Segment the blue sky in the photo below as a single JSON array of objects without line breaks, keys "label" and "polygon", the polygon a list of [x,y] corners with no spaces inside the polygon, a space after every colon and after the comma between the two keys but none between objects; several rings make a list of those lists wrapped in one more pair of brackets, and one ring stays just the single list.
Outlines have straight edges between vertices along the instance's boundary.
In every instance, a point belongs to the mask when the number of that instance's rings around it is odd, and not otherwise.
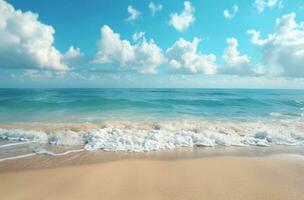
[{"label": "blue sky", "polygon": [[[298,1],[276,0],[235,0],[215,1],[211,0],[171,1],[158,1],[129,0],[120,1],[92,0],[88,1],[74,0],[57,0],[47,1],[25,0],[0,0],[0,39],[7,42],[0,44],[0,87],[202,87],[295,88],[304,88],[304,2]],[[138,39],[134,40],[135,32]],[[153,6],[156,12],[152,13]]]}]

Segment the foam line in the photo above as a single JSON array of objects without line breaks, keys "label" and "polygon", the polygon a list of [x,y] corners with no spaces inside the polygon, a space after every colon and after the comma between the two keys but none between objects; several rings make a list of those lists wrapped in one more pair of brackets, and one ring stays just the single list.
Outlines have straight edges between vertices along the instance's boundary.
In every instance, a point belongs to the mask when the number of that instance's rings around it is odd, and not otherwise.
[{"label": "foam line", "polygon": [[12,160],[24,158],[29,157],[36,155],[35,153],[29,153],[31,154],[26,154],[17,156],[4,158],[0,159],[0,162],[8,160]]},{"label": "foam line", "polygon": [[74,153],[84,151],[84,149],[70,150],[65,152],[59,153],[55,153],[42,148],[38,148],[40,149],[34,150],[35,153],[26,154],[17,156],[4,158],[0,159],[0,163],[1,161],[12,160],[19,159],[29,157],[36,155],[41,155],[58,156],[62,156],[67,155],[71,153]]},{"label": "foam line", "polygon": [[59,153],[55,153],[46,149],[42,148],[37,148],[39,149],[35,149],[34,152],[38,155],[42,155],[57,156],[63,156],[68,154],[73,153],[84,151],[84,149],[70,150],[69,150],[65,152]]},{"label": "foam line", "polygon": [[0,148],[5,148],[13,146],[27,144],[32,143],[30,142],[21,142],[17,143],[13,143],[2,145],[1,144]]}]

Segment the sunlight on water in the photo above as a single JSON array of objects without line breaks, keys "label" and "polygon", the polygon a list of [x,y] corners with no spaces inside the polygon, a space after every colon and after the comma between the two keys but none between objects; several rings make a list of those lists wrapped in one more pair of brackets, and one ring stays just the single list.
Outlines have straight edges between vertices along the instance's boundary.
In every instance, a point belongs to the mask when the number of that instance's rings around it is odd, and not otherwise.
[{"label": "sunlight on water", "polygon": [[[261,146],[266,147],[276,145],[303,146],[304,142],[303,110],[304,106],[304,91],[286,90],[231,90],[211,89],[47,89],[28,89],[24,90],[12,89],[0,89],[0,140],[18,142],[13,144],[2,143],[1,149],[22,147],[22,142],[34,144],[48,144],[58,146],[78,146],[82,149],[89,150],[103,149],[109,151],[128,151],[137,152],[178,148],[182,147],[221,146]],[[38,147],[25,152],[31,154],[61,155]],[[9,153],[2,151],[2,158],[6,158]]]}]

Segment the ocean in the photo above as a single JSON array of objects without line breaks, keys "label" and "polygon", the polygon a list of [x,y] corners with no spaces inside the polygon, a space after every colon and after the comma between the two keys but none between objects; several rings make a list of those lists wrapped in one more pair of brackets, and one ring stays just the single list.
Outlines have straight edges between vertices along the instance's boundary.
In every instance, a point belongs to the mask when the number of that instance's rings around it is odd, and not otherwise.
[{"label": "ocean", "polygon": [[0,160],[10,159],[37,154],[57,155],[52,151],[43,147],[47,146],[68,147],[67,153],[74,151],[89,150],[123,151],[138,152],[182,148],[223,146],[227,147],[231,146],[246,147],[250,146],[267,147],[280,145],[285,146],[304,146],[304,90],[216,89],[0,89]]}]

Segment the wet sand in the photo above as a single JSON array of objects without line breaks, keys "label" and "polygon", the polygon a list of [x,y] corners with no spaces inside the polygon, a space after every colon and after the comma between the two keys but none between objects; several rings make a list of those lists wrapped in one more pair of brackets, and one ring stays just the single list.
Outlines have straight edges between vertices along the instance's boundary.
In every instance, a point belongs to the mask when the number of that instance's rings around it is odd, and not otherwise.
[{"label": "wet sand", "polygon": [[[304,156],[276,155],[274,156],[258,157],[224,156],[197,158],[164,160],[138,159],[124,159],[98,163],[61,166],[53,168],[18,170],[9,170],[9,165],[13,166],[14,162],[10,161],[8,165],[2,164],[2,169],[0,175],[0,199],[27,199],[32,200],[41,199],[134,199],[209,199],[254,200],[258,199],[289,200],[304,200]],[[39,157],[31,161],[39,163]],[[6,171],[3,166],[7,167]]]}]

